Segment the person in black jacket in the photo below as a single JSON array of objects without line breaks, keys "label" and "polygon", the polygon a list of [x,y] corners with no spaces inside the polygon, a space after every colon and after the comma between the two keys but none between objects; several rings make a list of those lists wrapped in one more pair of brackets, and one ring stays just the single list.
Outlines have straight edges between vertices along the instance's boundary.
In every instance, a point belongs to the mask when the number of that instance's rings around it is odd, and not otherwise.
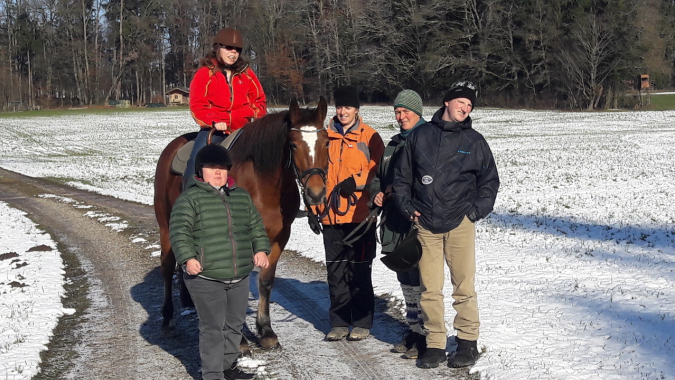
[{"label": "person in black jacket", "polygon": [[446,335],[443,287],[445,281],[443,261],[445,260],[450,270],[454,301],[453,306],[457,313],[453,326],[456,331],[457,350],[448,362],[449,367],[464,367],[474,365],[479,355],[477,345],[480,325],[475,287],[475,223],[489,214],[493,208],[499,186],[499,177],[492,153],[483,136],[472,128],[470,115],[476,101],[477,90],[473,82],[463,81],[454,84],[443,98],[444,106],[435,113],[430,122],[415,128],[408,138],[396,168],[392,192],[393,199],[400,211],[416,224],[423,252],[419,265],[422,291],[420,304],[422,312],[427,348],[420,356],[417,365],[422,368],[434,368],[447,359],[445,352],[447,339]]}]

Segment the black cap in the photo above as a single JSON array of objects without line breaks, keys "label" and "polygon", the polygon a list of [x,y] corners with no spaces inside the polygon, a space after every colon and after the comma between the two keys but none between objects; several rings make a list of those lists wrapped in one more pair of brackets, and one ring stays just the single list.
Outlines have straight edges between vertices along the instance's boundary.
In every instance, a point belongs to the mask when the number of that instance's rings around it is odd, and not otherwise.
[{"label": "black cap", "polygon": [[450,89],[445,95],[443,99],[443,103],[458,98],[464,98],[469,99],[474,109],[476,105],[477,94],[478,96],[477,86],[473,83],[469,81],[461,81],[453,84]]}]

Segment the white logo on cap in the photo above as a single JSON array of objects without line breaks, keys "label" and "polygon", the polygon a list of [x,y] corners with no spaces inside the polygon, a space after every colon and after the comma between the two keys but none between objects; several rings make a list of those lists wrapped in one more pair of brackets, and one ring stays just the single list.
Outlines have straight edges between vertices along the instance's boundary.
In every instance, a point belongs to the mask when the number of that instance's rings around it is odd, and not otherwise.
[{"label": "white logo on cap", "polygon": [[422,182],[424,185],[428,185],[432,183],[433,182],[433,178],[430,175],[426,175],[422,177]]}]

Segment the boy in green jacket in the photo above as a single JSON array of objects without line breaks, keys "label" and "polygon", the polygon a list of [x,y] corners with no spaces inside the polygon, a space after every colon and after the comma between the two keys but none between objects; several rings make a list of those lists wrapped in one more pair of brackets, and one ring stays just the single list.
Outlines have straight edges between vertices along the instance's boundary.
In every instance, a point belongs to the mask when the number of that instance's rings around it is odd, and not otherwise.
[{"label": "boy in green jacket", "polygon": [[183,266],[183,278],[193,300],[199,317],[199,346],[203,380],[253,379],[255,375],[245,373],[237,368],[237,361],[248,302],[249,285],[248,276],[255,266],[265,268],[269,265],[267,257],[271,248],[262,220],[248,192],[235,186],[233,178],[227,176],[232,163],[227,149],[219,145],[207,145],[198,152],[195,163],[195,175],[188,181],[187,188],[178,198],[172,210],[170,221],[170,239],[177,262]]}]

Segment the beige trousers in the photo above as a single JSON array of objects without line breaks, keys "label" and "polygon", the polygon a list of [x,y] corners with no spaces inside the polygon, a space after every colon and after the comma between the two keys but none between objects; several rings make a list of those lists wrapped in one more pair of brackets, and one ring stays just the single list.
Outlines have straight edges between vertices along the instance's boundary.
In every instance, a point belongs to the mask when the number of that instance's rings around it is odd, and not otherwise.
[{"label": "beige trousers", "polygon": [[427,335],[427,347],[445,349],[447,340],[444,313],[445,315],[443,289],[445,280],[443,260],[450,267],[451,281],[453,288],[452,296],[454,300],[453,307],[457,312],[453,326],[459,338],[474,341],[478,339],[479,333],[479,319],[477,297],[475,290],[475,225],[465,217],[462,223],[454,229],[446,233],[435,234],[417,225],[419,229],[418,238],[422,246],[423,252],[419,265],[421,280],[421,299],[420,304],[423,316],[424,325]]}]

